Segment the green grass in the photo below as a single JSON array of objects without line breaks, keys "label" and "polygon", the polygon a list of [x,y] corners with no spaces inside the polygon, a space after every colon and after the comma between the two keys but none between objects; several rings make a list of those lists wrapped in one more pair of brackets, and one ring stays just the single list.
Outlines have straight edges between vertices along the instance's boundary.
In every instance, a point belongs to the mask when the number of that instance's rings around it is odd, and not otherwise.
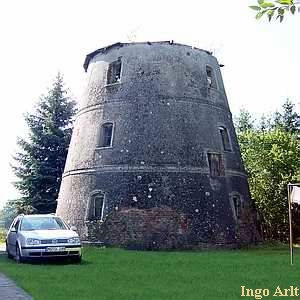
[{"label": "green grass", "polygon": [[[252,297],[241,297],[241,288],[242,284],[248,288],[269,288],[271,298],[277,286],[288,289],[291,285],[300,287],[300,251],[296,254],[294,267],[289,266],[289,253],[288,248],[276,247],[242,250],[203,252],[141,252],[116,249],[105,249],[89,247],[83,250],[84,259],[82,264],[24,264],[18,265],[13,261],[7,259],[5,255],[0,255],[0,271],[15,279],[17,283],[32,295],[35,300],[83,299],[132,300],[165,300],[169,299],[192,300],[206,299],[210,300],[229,299],[256,299]],[[287,297],[291,299],[297,297]]]}]

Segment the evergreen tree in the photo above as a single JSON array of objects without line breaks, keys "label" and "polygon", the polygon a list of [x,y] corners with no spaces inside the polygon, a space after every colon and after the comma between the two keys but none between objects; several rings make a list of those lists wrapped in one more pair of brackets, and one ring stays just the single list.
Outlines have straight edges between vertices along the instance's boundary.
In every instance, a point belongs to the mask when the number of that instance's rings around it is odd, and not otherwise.
[{"label": "evergreen tree", "polygon": [[67,95],[61,74],[58,74],[51,88],[46,96],[43,95],[40,99],[35,110],[35,114],[28,114],[24,117],[29,128],[29,136],[28,140],[21,138],[18,139],[17,143],[21,150],[14,157],[16,163],[13,167],[15,173],[19,180],[14,184],[22,195],[18,207],[20,211],[46,213],[55,212],[57,199],[71,136],[72,132],[72,119],[75,114],[75,104]]},{"label": "evergreen tree", "polygon": [[244,132],[247,131],[252,130],[254,125],[254,121],[251,115],[247,110],[243,109],[241,109],[239,114],[237,118],[235,120],[235,126],[238,133]]},{"label": "evergreen tree", "polygon": [[298,115],[294,110],[294,104],[288,99],[287,99],[283,106],[283,111],[282,116],[283,126],[284,130],[288,132],[295,133],[299,130],[297,126],[299,116]]},{"label": "evergreen tree", "polygon": [[294,111],[294,105],[288,98],[283,105],[282,108],[282,112],[276,112],[274,118],[273,125],[274,123],[273,127],[280,128],[287,132],[294,133],[300,132],[299,131],[298,122],[299,118],[298,114]]},{"label": "evergreen tree", "polygon": [[270,128],[271,120],[271,119],[263,114],[260,119],[258,130],[263,133],[266,132],[268,132]]}]

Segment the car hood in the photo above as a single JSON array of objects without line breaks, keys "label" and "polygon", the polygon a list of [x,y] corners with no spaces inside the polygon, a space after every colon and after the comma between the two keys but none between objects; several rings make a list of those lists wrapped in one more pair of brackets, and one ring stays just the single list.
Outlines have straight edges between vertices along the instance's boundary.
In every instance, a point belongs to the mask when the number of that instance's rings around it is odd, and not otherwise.
[{"label": "car hood", "polygon": [[22,231],[22,235],[26,238],[49,239],[54,239],[78,237],[78,234],[75,232],[71,230],[35,230],[33,231]]}]

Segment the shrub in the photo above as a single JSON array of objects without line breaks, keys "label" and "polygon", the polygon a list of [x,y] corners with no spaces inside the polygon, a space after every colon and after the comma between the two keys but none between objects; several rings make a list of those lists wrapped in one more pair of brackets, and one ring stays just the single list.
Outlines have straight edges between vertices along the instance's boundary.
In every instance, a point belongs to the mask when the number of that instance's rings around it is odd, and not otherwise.
[{"label": "shrub", "polygon": [[0,243],[3,243],[5,241],[6,235],[6,230],[2,229],[0,229]]}]

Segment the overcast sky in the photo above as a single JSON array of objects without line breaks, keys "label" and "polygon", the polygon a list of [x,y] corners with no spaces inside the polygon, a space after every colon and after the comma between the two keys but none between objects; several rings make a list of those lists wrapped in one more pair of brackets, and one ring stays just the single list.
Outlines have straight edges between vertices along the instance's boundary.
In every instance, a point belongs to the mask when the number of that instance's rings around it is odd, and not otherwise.
[{"label": "overcast sky", "polygon": [[299,37],[300,15],[288,17],[282,24],[255,20],[253,12],[247,7],[256,1],[224,1],[220,0],[210,1],[199,0],[195,1],[140,1],[130,0],[126,1],[60,0],[12,0],[0,2],[0,75],[1,85],[0,92],[2,105],[0,123],[1,136],[0,161],[1,173],[0,208],[7,199],[13,199],[18,196],[11,183],[14,179],[9,165],[16,150],[16,136],[24,137],[26,132],[23,114],[32,111],[41,94],[46,93],[58,71],[63,72],[66,85],[74,98],[79,102],[85,76],[82,66],[86,54],[104,46],[117,42],[173,40],[182,43],[213,51],[219,62],[226,66],[222,69],[223,78],[231,110],[235,115],[242,107],[255,114],[268,113],[280,108],[287,97],[295,103],[300,103],[299,73],[300,69],[300,41]]}]

